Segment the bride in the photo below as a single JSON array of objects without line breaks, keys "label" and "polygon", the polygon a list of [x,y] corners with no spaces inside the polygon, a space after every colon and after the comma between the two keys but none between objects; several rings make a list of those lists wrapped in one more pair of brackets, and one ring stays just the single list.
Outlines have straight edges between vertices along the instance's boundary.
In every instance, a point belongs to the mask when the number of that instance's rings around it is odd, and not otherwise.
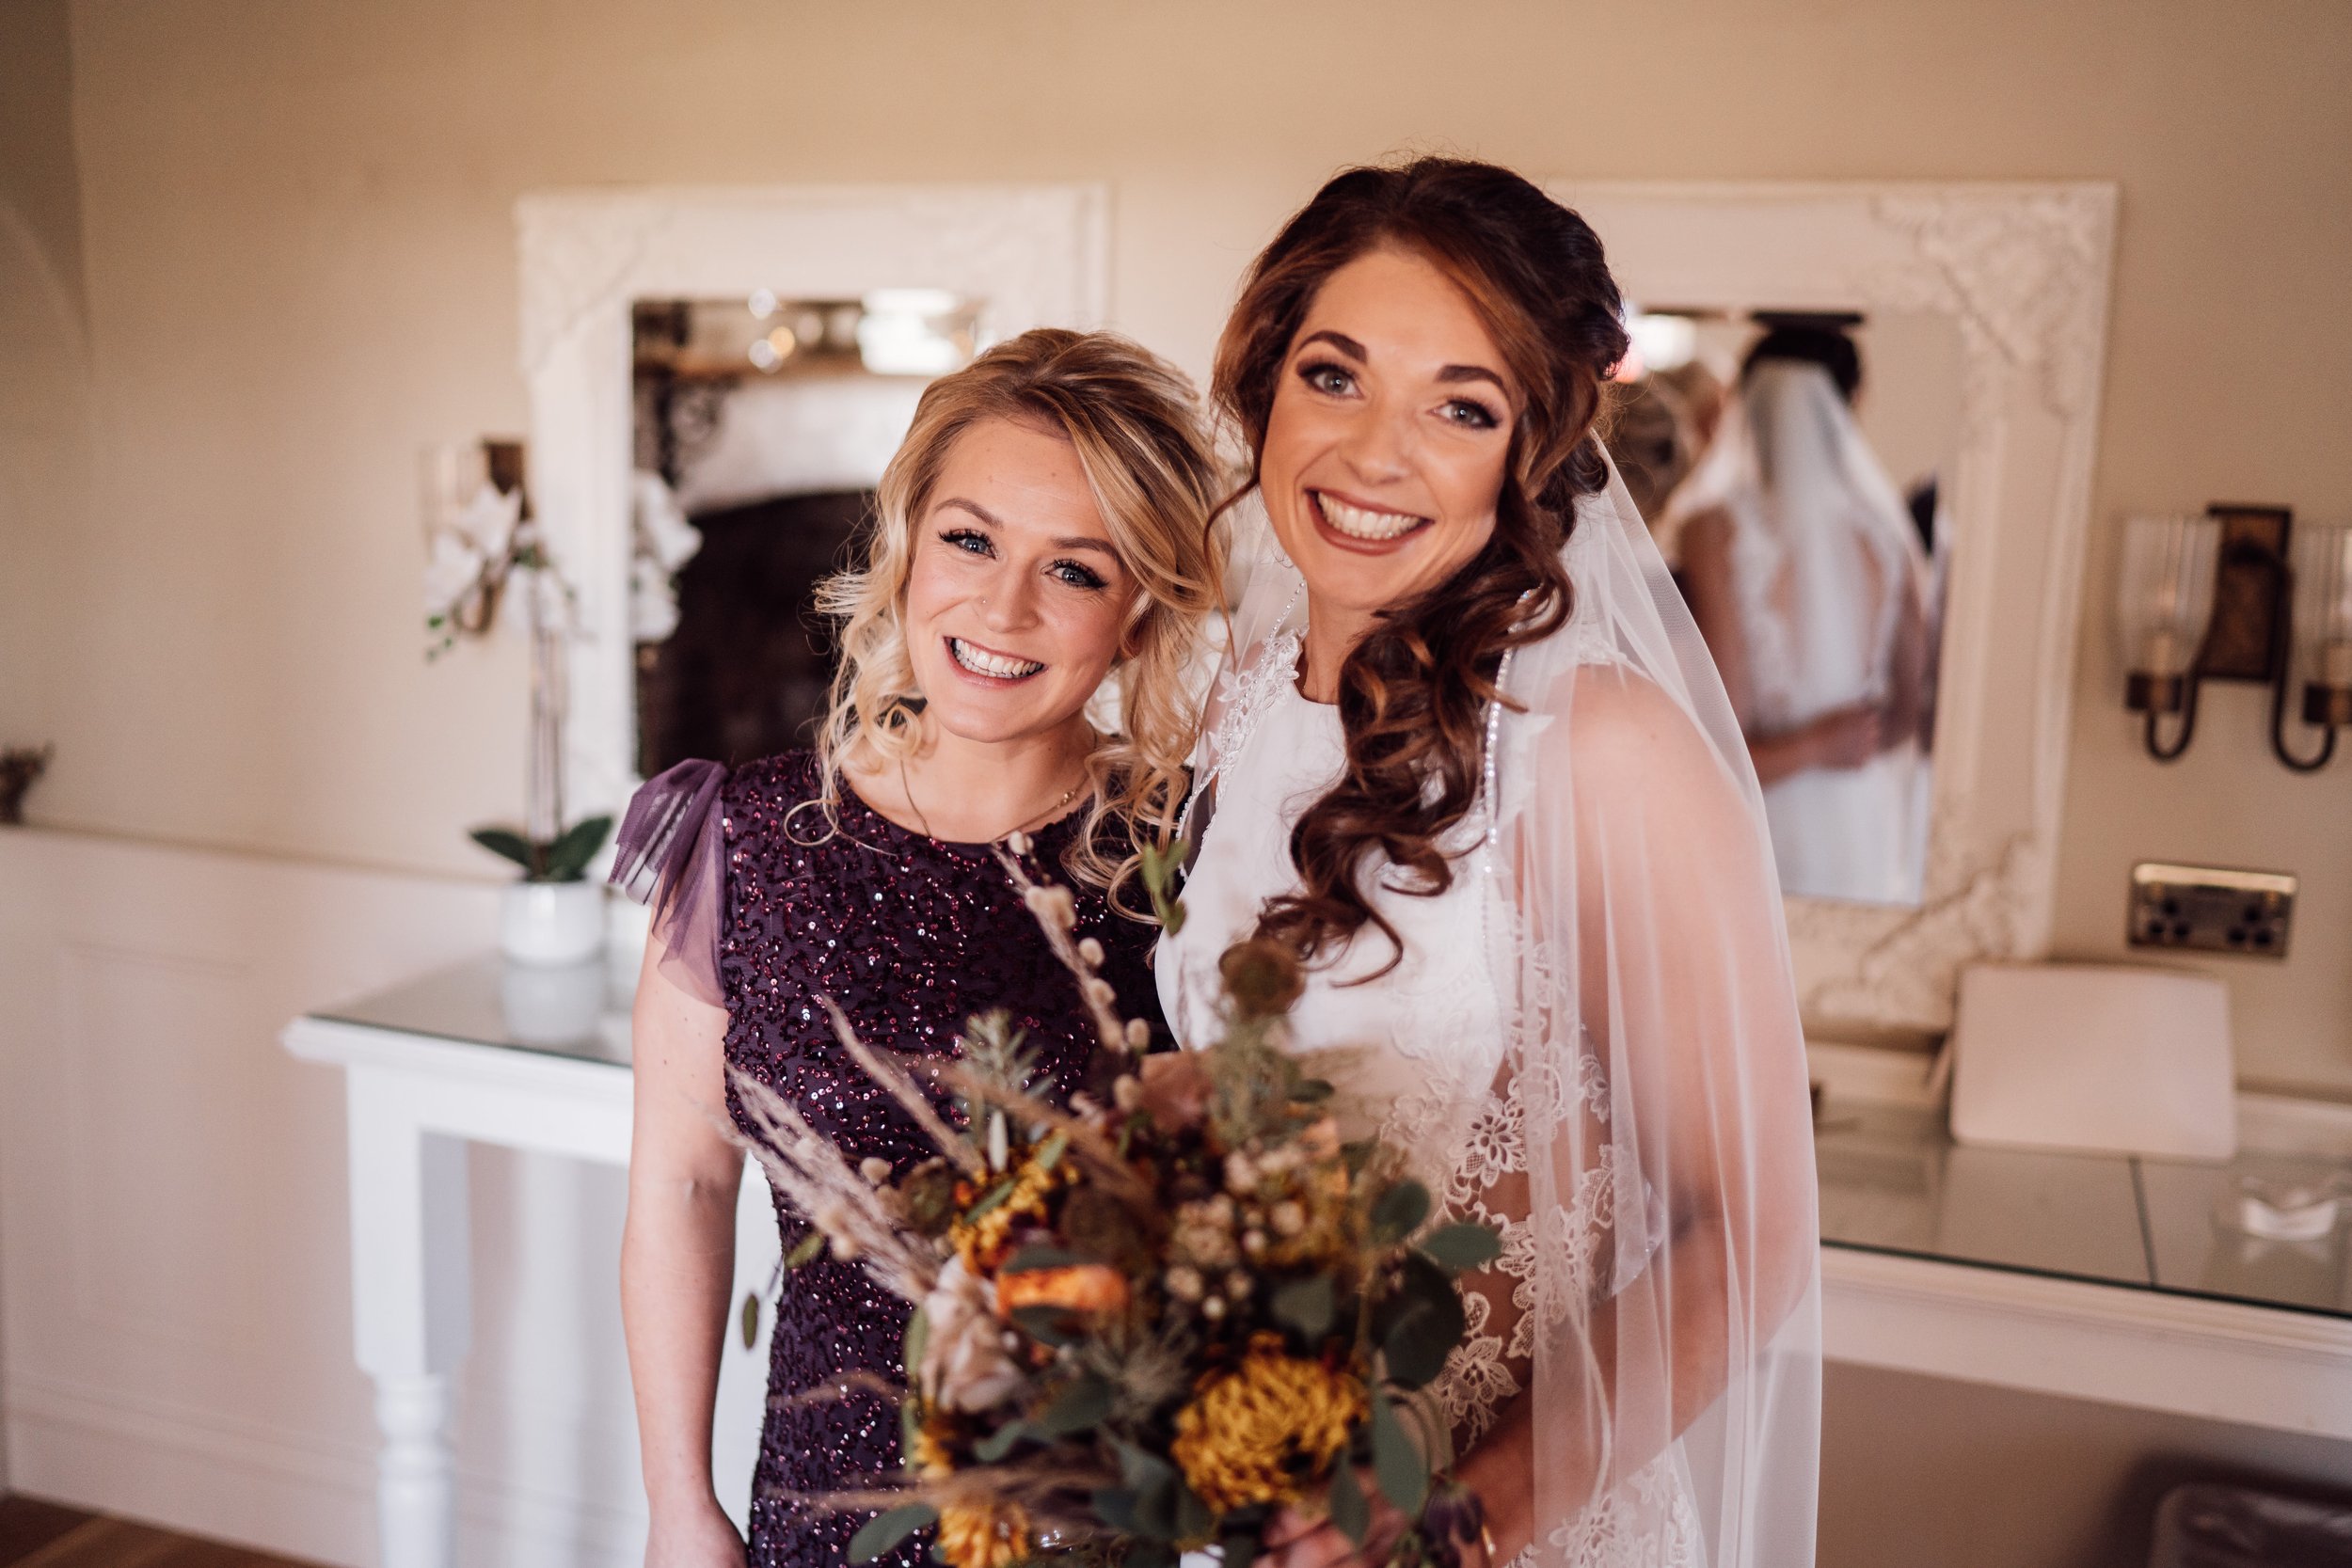
[{"label": "bride", "polygon": [[[1252,935],[1284,942],[1310,961],[1292,1032],[1297,1050],[1347,1047],[1342,1090],[1373,1107],[1453,1212],[1498,1224],[1506,1248],[1468,1301],[1470,1332],[1437,1389],[1460,1475],[1486,1502],[1495,1564],[1797,1566],[1812,1561],[1820,1396],[1816,1221],[1805,1072],[1778,897],[1752,768],[1720,682],[1634,508],[1592,432],[1605,374],[1626,350],[1618,293],[1591,229],[1516,174],[1484,164],[1430,159],[1335,177],[1257,259],[1216,354],[1215,393],[1252,449],[1256,562],[1235,621],[1236,657],[1205,719],[1184,925],[1161,945],[1156,983],[1180,1038],[1213,1038],[1219,955]],[[1297,1516],[1274,1532],[1280,1568],[1381,1560],[1325,1522]]]}]

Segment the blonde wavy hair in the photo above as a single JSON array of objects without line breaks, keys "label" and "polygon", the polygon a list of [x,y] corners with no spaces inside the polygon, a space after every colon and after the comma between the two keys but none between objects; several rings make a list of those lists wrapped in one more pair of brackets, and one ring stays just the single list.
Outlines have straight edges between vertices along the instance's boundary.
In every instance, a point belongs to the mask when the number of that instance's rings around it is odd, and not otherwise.
[{"label": "blonde wavy hair", "polygon": [[1110,668],[1120,701],[1118,731],[1098,736],[1086,766],[1093,801],[1063,863],[1072,876],[1108,892],[1121,912],[1140,918],[1119,895],[1136,873],[1142,847],[1169,842],[1185,795],[1197,714],[1188,675],[1197,667],[1205,615],[1218,605],[1225,553],[1215,516],[1221,479],[1192,386],[1181,372],[1125,337],[1041,327],[991,347],[964,369],[932,382],[923,394],[910,431],[882,477],[860,565],[829,578],[817,590],[818,610],[836,621],[840,660],[817,745],[823,816],[836,830],[841,774],[906,760],[919,746],[918,699],[902,618],[917,529],[956,439],[978,422],[1002,418],[1057,434],[1071,441],[1119,558],[1139,588]]}]

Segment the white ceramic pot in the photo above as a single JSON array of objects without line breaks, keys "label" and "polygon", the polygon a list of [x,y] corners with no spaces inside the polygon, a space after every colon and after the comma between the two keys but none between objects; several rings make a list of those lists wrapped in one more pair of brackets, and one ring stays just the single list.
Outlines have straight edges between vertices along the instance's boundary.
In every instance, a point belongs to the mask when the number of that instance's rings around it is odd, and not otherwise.
[{"label": "white ceramic pot", "polygon": [[594,958],[603,945],[603,885],[592,880],[569,882],[516,882],[502,891],[501,942],[505,958],[516,964],[548,967],[580,964]]},{"label": "white ceramic pot", "polygon": [[505,1025],[514,1041],[541,1048],[581,1044],[597,1038],[606,990],[605,965],[593,959],[565,966],[509,964],[501,975],[501,1000]]}]

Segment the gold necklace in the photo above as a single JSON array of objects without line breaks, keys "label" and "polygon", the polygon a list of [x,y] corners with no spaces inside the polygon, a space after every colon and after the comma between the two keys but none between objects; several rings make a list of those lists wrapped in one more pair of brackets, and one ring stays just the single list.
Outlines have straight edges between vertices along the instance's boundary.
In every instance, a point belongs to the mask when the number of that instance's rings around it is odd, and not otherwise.
[{"label": "gold necklace", "polygon": [[[1067,788],[1056,801],[1018,822],[990,842],[996,842],[1026,830],[1033,824],[1055,818],[1074,800],[1080,788],[1087,781],[1083,773],[1079,780]],[[898,759],[902,792],[925,836],[939,842],[914,793],[904,756]]]}]

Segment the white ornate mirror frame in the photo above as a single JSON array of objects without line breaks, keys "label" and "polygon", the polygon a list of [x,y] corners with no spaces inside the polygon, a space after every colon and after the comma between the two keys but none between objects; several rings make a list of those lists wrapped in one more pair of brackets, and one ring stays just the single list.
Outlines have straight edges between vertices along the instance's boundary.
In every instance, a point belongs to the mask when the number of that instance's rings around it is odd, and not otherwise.
[{"label": "white ornate mirror frame", "polygon": [[1603,238],[1613,268],[1635,299],[1676,307],[1937,312],[1957,322],[1963,361],[1960,454],[1953,479],[1954,546],[1933,750],[1933,802],[1923,905],[1915,910],[1789,898],[1787,902],[1807,1026],[1823,1034],[1939,1031],[1950,1025],[1957,970],[1974,959],[2037,957],[2046,951],[2065,768],[2090,488],[2102,379],[2117,194],[2110,184],[1693,185],[1553,182],[1552,193],[1580,210]]},{"label": "white ornate mirror frame", "polygon": [[746,298],[762,288],[787,298],[857,298],[884,287],[944,289],[983,303],[977,336],[985,342],[1045,324],[1089,328],[1102,324],[1107,275],[1106,198],[1100,187],[1060,185],[649,190],[531,194],[516,204],[521,295],[521,366],[530,389],[530,489],[554,554],[579,593],[579,633],[570,665],[565,793],[575,814],[617,808],[636,781],[635,655],[629,633],[632,303],[646,298]]}]

